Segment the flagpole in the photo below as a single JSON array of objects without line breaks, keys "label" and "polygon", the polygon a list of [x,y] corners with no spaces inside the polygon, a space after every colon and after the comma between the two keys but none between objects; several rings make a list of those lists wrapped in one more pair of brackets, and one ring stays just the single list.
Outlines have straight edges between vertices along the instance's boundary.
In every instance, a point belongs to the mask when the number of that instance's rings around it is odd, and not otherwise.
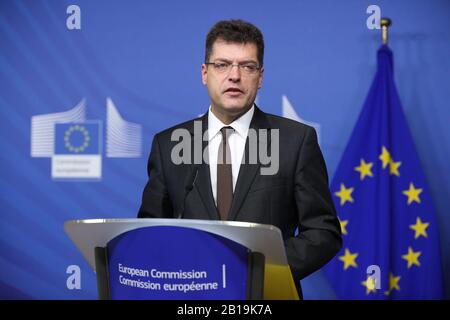
[{"label": "flagpole", "polygon": [[380,21],[380,25],[382,29],[382,43],[385,45],[387,45],[388,41],[388,29],[391,24],[391,19],[387,18],[381,18]]}]

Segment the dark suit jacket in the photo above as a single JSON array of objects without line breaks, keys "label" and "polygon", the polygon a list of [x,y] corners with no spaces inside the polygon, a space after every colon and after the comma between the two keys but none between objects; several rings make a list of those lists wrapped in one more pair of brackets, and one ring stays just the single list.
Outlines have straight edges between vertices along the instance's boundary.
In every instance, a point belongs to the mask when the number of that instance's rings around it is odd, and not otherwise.
[{"label": "dark suit jacket", "polygon": [[[325,163],[317,142],[316,134],[313,128],[297,122],[277,116],[266,114],[256,107],[249,127],[255,129],[279,129],[279,169],[276,175],[260,175],[260,164],[242,164],[235,188],[232,206],[229,216],[229,220],[250,222],[275,225],[281,230],[290,267],[300,295],[302,296],[299,280],[319,269],[331,259],[339,250],[342,244],[340,226],[330,194]],[[142,218],[172,218],[181,213],[184,218],[195,219],[220,220],[211,189],[209,165],[204,163],[195,167],[197,171],[193,189],[186,194],[186,177],[192,176],[193,165],[175,165],[171,160],[172,149],[179,141],[171,141],[171,133],[176,129],[185,127],[194,136],[194,119],[155,135],[148,163],[149,180],[143,192],[142,203],[138,216]],[[201,121],[203,131],[207,129],[208,118],[207,114],[195,120]],[[298,227],[299,232],[297,236],[293,235]],[[245,152],[248,154],[248,138]],[[270,147],[270,138],[265,147]],[[205,148],[207,142],[202,142]]]}]

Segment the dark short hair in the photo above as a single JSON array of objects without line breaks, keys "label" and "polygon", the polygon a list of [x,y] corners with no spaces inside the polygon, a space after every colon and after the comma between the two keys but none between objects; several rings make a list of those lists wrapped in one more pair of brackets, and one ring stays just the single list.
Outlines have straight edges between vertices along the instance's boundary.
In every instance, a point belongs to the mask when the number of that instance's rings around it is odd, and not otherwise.
[{"label": "dark short hair", "polygon": [[213,44],[218,40],[224,40],[225,42],[240,43],[246,44],[247,43],[252,43],[256,45],[257,49],[257,56],[260,66],[263,66],[264,48],[264,42],[262,33],[257,27],[252,24],[242,20],[224,20],[216,23],[210,30],[207,35],[206,39],[205,58],[205,62],[208,62],[212,51]]}]

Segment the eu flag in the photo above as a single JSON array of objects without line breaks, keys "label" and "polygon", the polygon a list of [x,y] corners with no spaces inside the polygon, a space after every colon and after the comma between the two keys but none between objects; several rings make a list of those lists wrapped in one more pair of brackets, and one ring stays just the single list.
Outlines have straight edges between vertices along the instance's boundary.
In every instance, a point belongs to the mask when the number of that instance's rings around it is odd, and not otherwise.
[{"label": "eu flag", "polygon": [[96,121],[90,121],[92,122],[74,123],[55,123],[55,146],[54,153],[57,155],[65,155],[63,154],[75,155],[100,154],[100,123]]},{"label": "eu flag", "polygon": [[435,212],[430,195],[400,102],[393,78],[393,56],[391,50],[384,44],[378,51],[378,64],[376,74],[360,115],[341,160],[331,185],[331,190],[340,221],[343,237],[343,246],[341,252],[323,269],[339,299],[442,299],[443,293],[438,228]]}]

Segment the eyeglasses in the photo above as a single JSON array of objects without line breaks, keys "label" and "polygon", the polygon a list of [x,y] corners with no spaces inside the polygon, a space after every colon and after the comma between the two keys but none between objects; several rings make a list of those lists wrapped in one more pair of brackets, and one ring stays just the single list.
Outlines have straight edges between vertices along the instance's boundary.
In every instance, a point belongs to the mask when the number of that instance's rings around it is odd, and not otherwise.
[{"label": "eyeglasses", "polygon": [[257,73],[261,68],[260,66],[253,62],[245,62],[237,64],[232,64],[231,62],[223,61],[216,61],[214,62],[205,62],[206,65],[212,65],[215,71],[218,73],[228,74],[232,69],[233,66],[237,66],[244,74],[252,75]]}]

